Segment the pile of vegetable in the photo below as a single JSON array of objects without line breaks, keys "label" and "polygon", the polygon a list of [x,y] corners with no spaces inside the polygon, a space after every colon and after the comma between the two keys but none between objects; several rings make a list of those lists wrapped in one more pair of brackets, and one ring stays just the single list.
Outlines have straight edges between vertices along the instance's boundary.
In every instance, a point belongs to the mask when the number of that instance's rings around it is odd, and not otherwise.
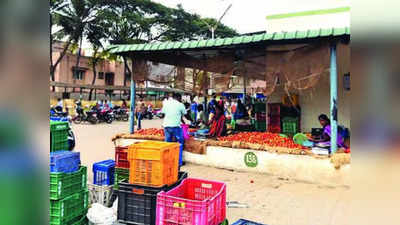
[{"label": "pile of vegetable", "polygon": [[266,132],[243,132],[219,138],[217,139],[220,141],[226,141],[235,142],[236,141],[252,144],[266,145],[272,147],[279,147],[295,149],[303,149],[303,146],[302,146],[298,144],[294,143],[292,139],[284,137],[281,137],[279,134]]},{"label": "pile of vegetable", "polygon": [[145,136],[157,136],[162,137],[166,136],[164,134],[164,130],[162,129],[153,128],[150,128],[146,129],[142,129],[135,132],[135,134]]}]

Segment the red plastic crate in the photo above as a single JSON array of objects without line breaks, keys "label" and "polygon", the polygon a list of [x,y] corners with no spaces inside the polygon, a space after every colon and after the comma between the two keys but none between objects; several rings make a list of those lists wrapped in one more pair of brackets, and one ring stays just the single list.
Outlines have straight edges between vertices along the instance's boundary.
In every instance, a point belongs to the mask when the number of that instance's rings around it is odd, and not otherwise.
[{"label": "red plastic crate", "polygon": [[280,126],[281,122],[281,120],[279,116],[278,117],[274,116],[270,116],[269,118],[268,116],[268,124],[272,126]]},{"label": "red plastic crate", "polygon": [[268,114],[274,116],[279,116],[281,112],[280,113],[281,108],[281,104],[279,103],[272,103],[268,104]]},{"label": "red plastic crate", "polygon": [[115,147],[115,159],[116,167],[121,168],[125,168],[129,169],[130,168],[130,164],[128,158],[128,147],[122,147],[119,146]]},{"label": "red plastic crate", "polygon": [[268,128],[268,132],[275,133],[281,133],[281,128],[282,127],[278,126],[269,125]]},{"label": "red plastic crate", "polygon": [[225,183],[192,178],[187,178],[177,187],[167,192],[160,192],[157,196],[157,202],[156,225],[218,225],[224,221],[226,217],[226,185]]}]

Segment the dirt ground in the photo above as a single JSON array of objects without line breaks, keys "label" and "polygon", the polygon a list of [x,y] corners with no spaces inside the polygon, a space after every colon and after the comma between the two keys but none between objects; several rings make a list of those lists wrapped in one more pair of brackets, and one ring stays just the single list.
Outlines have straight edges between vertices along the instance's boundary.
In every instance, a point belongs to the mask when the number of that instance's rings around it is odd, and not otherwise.
[{"label": "dirt ground", "polygon": [[[181,169],[188,172],[190,177],[202,178],[213,180],[222,181],[227,184],[227,201],[236,201],[248,205],[248,208],[227,208],[227,217],[231,223],[241,218],[269,225],[328,225],[347,224],[346,222],[348,217],[346,209],[348,202],[346,197],[350,192],[349,188],[341,187],[330,187],[287,180],[270,175],[238,172],[214,168],[191,164],[188,164]],[[89,179],[92,180],[92,164],[106,159],[114,159],[114,146],[110,138],[117,133],[128,132],[129,128],[128,122],[115,122],[111,125],[105,124],[91,125],[87,124],[79,125],[72,125],[77,139],[76,151],[81,151],[81,156],[82,164],[88,166]],[[161,124],[161,120],[144,120],[142,123],[143,128],[155,127],[159,128]]]}]

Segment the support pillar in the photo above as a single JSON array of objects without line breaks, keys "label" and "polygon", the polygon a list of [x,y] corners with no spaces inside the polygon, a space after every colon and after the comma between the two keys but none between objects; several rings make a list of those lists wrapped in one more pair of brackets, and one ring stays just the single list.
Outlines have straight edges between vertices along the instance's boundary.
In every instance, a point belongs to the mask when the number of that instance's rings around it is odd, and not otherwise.
[{"label": "support pillar", "polygon": [[[134,134],[134,130],[135,112],[135,99],[136,93],[134,77],[134,68],[132,68],[131,78],[130,89],[130,121],[129,119],[130,125],[130,133],[133,134]],[[133,66],[133,63],[132,64]]]},{"label": "support pillar", "polygon": [[337,150],[337,124],[338,126],[337,120],[338,116],[337,101],[337,83],[338,79],[337,72],[337,63],[336,44],[332,44],[330,48],[330,111],[331,133],[331,146],[330,150],[331,154],[335,153]]}]

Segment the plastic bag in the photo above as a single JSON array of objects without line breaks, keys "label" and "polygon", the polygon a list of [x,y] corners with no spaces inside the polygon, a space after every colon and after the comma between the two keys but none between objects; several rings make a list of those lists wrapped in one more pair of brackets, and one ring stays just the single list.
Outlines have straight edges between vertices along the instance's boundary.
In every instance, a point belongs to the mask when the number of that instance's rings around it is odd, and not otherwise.
[{"label": "plastic bag", "polygon": [[88,211],[87,216],[87,217],[91,223],[98,225],[112,225],[117,220],[117,216],[115,212],[114,205],[113,208],[108,208],[98,203],[94,203]]}]

